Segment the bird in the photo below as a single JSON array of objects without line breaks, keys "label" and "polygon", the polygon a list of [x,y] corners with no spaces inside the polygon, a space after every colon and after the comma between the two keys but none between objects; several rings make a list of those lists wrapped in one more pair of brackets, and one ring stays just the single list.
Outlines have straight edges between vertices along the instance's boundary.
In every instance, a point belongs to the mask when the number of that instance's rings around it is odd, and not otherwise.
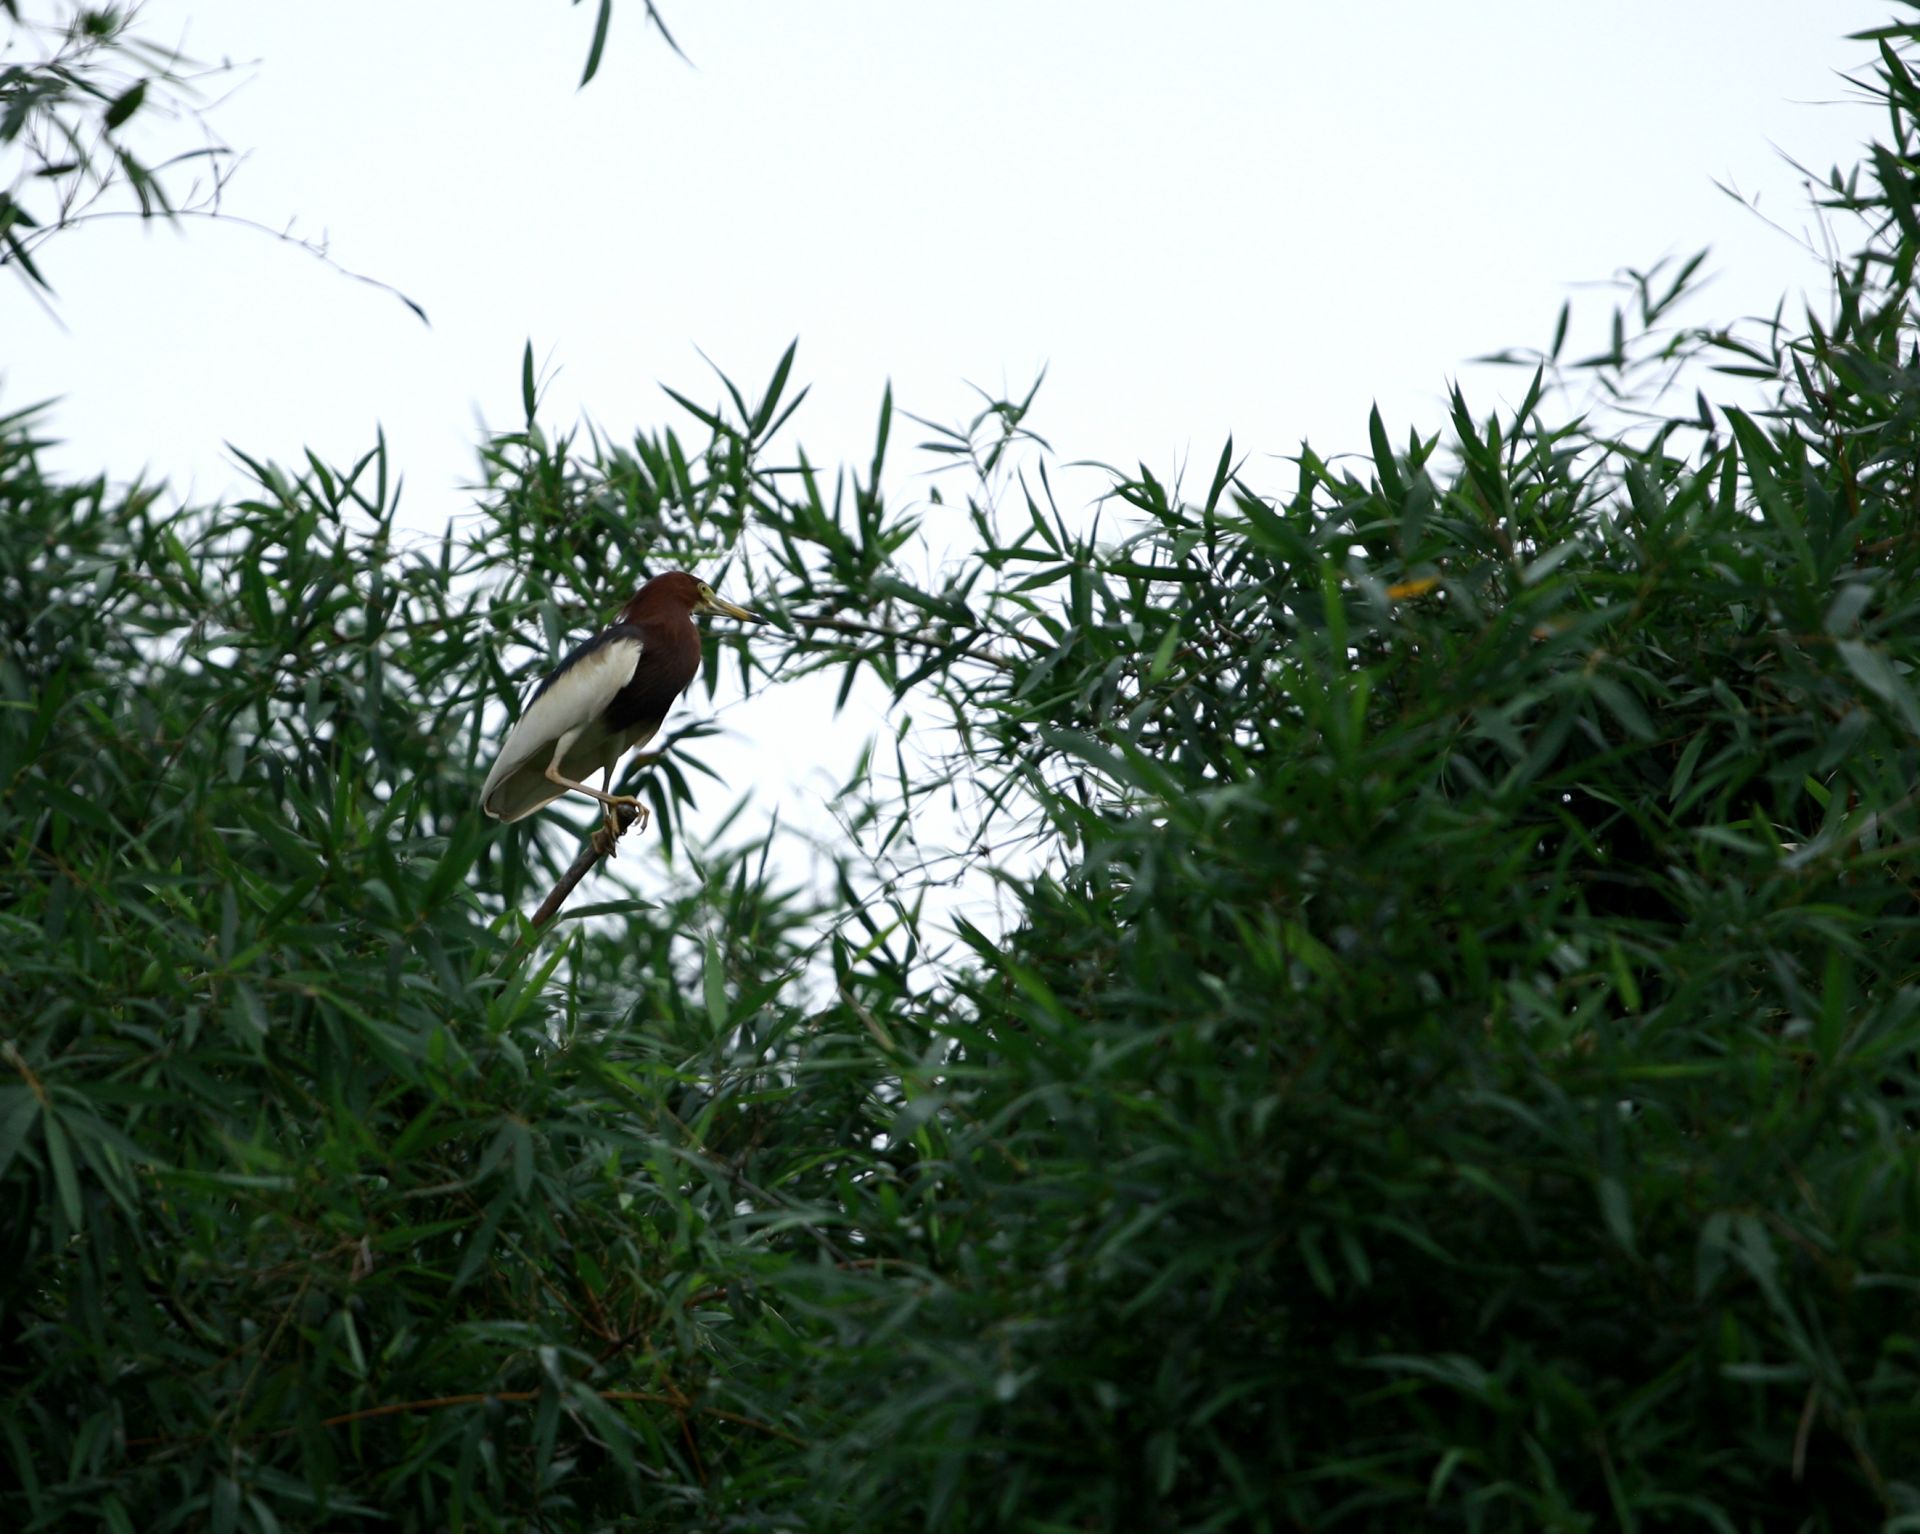
[{"label": "bird", "polygon": [[[569,792],[581,792],[600,802],[606,826],[593,837],[596,849],[609,854],[622,830],[616,811],[630,806],[645,828],[647,809],[635,796],[610,793],[615,768],[626,753],[652,740],[678,696],[691,684],[701,665],[701,638],[692,616],[697,612],[717,613],[754,624],[765,619],[718,596],[710,585],[686,571],[672,571],[647,580],[609,625],[574,649],[537,685],[503,743],[481,790],[480,805],[487,815],[508,823],[522,819]],[[605,776],[598,791],[582,781],[599,769]]]}]

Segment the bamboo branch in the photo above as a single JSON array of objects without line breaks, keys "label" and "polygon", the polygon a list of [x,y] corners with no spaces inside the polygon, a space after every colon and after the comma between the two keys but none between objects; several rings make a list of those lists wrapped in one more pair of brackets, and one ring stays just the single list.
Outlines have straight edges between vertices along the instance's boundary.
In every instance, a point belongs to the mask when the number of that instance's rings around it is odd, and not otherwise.
[{"label": "bamboo branch", "polygon": [[[878,638],[914,648],[926,654],[935,654],[954,648],[952,644],[922,635],[884,626],[827,615],[810,616],[796,614],[793,621],[810,627],[853,636]],[[982,662],[1004,671],[1013,669],[1013,663],[1001,656],[988,652],[968,649],[965,658]],[[999,637],[1012,638],[1043,651],[1048,647],[1031,636],[1011,631]],[[985,632],[977,623],[974,627],[976,634]]]},{"label": "bamboo branch", "polygon": [[[536,1402],[542,1393],[536,1389],[468,1393],[390,1403],[322,1418],[321,1427],[335,1428],[377,1418],[482,1404],[491,1401],[519,1404]],[[683,1396],[631,1390],[610,1389],[593,1391],[603,1402],[626,1402],[665,1406],[685,1421],[689,1414],[697,1414],[729,1422],[805,1447],[805,1440],[779,1427],[737,1412],[690,1402]],[[128,1448],[168,1447],[206,1441],[208,1434],[194,1434],[178,1438],[162,1435],[127,1439]],[[268,1436],[283,1437],[297,1431],[293,1428],[283,1428]]]},{"label": "bamboo branch", "polygon": [[[392,1403],[324,1418],[321,1425],[331,1429],[367,1419],[483,1403],[490,1400],[522,1404],[537,1401],[542,1393],[534,1389],[470,1393]],[[693,1412],[747,1427],[801,1446],[806,1442],[789,1432],[749,1416],[714,1407],[691,1404],[684,1396],[632,1390],[612,1389],[593,1392],[604,1401],[662,1405],[682,1415]]]},{"label": "bamboo branch", "polygon": [[[591,839],[531,917],[531,924],[537,931],[551,921],[576,887],[603,855],[597,835]],[[639,813],[633,806],[623,805],[616,810],[618,830],[615,840],[624,835]]]}]

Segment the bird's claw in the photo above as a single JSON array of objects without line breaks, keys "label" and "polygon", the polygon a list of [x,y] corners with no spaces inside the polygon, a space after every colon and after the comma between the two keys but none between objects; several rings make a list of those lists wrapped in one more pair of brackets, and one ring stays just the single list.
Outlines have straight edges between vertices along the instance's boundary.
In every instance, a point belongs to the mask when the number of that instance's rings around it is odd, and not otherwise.
[{"label": "bird's claw", "polygon": [[[615,857],[615,844],[629,826],[636,824],[644,832],[649,820],[649,810],[643,802],[630,796],[620,796],[618,800],[604,804],[604,823],[592,835],[591,844],[597,855],[608,858]],[[618,812],[620,808],[631,808],[634,816],[623,825]]]}]

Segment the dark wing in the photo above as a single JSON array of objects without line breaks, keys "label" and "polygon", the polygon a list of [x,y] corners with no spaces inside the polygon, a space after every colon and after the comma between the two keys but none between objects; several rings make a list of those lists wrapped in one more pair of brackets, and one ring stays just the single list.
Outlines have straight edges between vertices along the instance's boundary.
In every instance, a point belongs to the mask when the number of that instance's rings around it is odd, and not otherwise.
[{"label": "dark wing", "polygon": [[607,708],[607,725],[616,734],[638,733],[649,737],[664,720],[678,697],[698,674],[701,658],[700,634],[690,622],[683,625],[649,625],[635,631],[643,634],[644,651],[630,678]]}]

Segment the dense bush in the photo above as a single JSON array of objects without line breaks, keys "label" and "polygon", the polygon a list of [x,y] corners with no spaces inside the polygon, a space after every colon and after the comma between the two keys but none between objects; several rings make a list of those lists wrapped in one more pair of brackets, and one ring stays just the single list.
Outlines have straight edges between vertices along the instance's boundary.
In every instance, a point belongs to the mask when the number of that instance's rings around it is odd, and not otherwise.
[{"label": "dense bush", "polygon": [[[213,1528],[1920,1528],[1919,926],[1909,863],[1920,832],[1920,431],[1913,408],[1915,26],[1883,43],[1887,142],[1825,195],[1858,247],[1805,333],[1671,328],[1693,266],[1639,278],[1605,356],[1539,360],[1519,409],[1394,441],[1376,415],[1359,473],[1302,451],[1290,492],[1249,483],[1228,447],[1204,491],[1124,477],[1124,532],[1102,538],[1057,508],[1020,400],[934,441],[964,472],[974,551],[931,586],[914,578],[921,528],[882,497],[892,406],[867,469],[827,476],[769,446],[791,408],[788,356],[763,394],[590,451],[542,426],[529,372],[524,428],[491,440],[475,524],[426,544],[396,528],[384,449],[349,467],[258,465],[251,497],[170,518],[149,491],[50,481],[28,415],[0,429],[0,818],[4,823],[0,1057],[0,1516],[8,1527]],[[885,684],[904,724],[839,800],[849,836],[817,885],[775,828],[689,839],[699,728],[634,775],[657,805],[642,901],[609,875],[544,930],[525,921],[594,822],[584,806],[501,831],[472,808],[505,701],[652,570],[722,559],[776,629],[712,642],[707,673],[761,687],[817,669]],[[1012,920],[985,932],[946,896],[956,862],[997,881]],[[1700,396],[1674,413],[1646,380],[1740,372],[1747,409]],[[1586,377],[1637,409],[1573,413],[1561,384]],[[962,857],[932,845],[942,805],[959,816]]]}]

